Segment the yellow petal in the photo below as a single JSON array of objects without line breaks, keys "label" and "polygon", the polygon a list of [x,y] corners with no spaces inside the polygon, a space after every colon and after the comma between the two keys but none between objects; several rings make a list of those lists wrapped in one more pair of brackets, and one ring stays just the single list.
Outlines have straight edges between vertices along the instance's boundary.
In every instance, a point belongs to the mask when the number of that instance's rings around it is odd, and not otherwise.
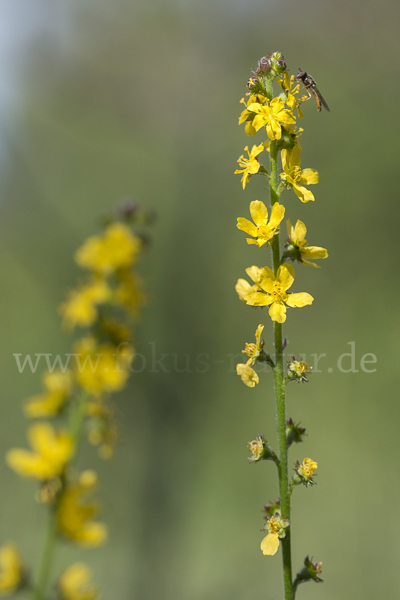
[{"label": "yellow petal", "polygon": [[316,169],[307,168],[303,170],[302,170],[300,179],[298,180],[302,183],[309,184],[317,184],[319,180],[319,176],[318,171],[314,170]]},{"label": "yellow petal", "polygon": [[290,219],[289,218],[286,222],[288,236],[293,240],[292,231],[293,231],[293,227]]},{"label": "yellow petal", "polygon": [[267,292],[272,294],[274,290],[274,284],[276,280],[274,274],[270,268],[265,266],[262,270],[261,275],[260,284],[263,290]]},{"label": "yellow petal", "polygon": [[251,279],[257,284],[259,284],[263,274],[263,269],[260,268],[256,266],[252,266],[248,268],[247,267],[246,272]]},{"label": "yellow petal", "polygon": [[286,306],[282,303],[278,302],[274,302],[270,307],[269,312],[269,314],[272,320],[277,322],[280,323],[284,323],[286,320]]},{"label": "yellow petal", "polygon": [[321,247],[311,246],[309,246],[302,250],[301,254],[306,258],[317,259],[324,259],[328,257],[328,253],[327,250]]},{"label": "yellow petal", "polygon": [[306,293],[292,293],[294,294],[289,294],[287,299],[286,302],[288,306],[293,307],[303,307],[307,305],[311,305],[314,299],[310,294]]},{"label": "yellow petal", "polygon": [[238,229],[243,231],[254,237],[258,236],[257,235],[257,227],[251,222],[247,219],[243,218],[237,218],[237,227]]},{"label": "yellow petal", "polygon": [[[253,125],[252,121],[247,121],[245,127],[245,131],[248,136],[253,135],[255,135],[256,131]],[[248,112],[247,110],[246,112]]]},{"label": "yellow petal", "polygon": [[273,118],[272,117],[266,126],[266,129],[268,137],[272,140],[277,140],[281,139],[281,127],[279,123]]},{"label": "yellow petal", "polygon": [[285,214],[285,207],[277,202],[273,205],[272,209],[271,214],[269,225],[272,229],[276,229],[279,225],[283,219]]},{"label": "yellow petal", "polygon": [[247,281],[243,279],[239,279],[236,284],[235,289],[238,294],[240,299],[245,302],[245,298],[248,294],[254,290],[254,286],[251,286]]},{"label": "yellow petal", "polygon": [[302,242],[305,238],[307,231],[305,224],[302,221],[298,220],[295,225],[293,233],[291,237],[292,239],[295,243]]},{"label": "yellow petal", "polygon": [[272,303],[274,298],[270,295],[265,294],[261,292],[252,292],[246,296],[246,304],[253,306],[266,306]]},{"label": "yellow petal", "polygon": [[[266,224],[268,221],[268,212],[267,208],[263,202],[257,200],[250,203],[250,210],[251,216],[255,224],[258,226]],[[249,234],[252,235],[254,234]]]},{"label": "yellow petal", "polygon": [[241,378],[243,382],[249,387],[255,387],[256,383],[259,383],[259,377],[255,371],[249,366],[245,364],[241,363],[236,366],[237,373]]},{"label": "yellow petal", "polygon": [[278,550],[279,546],[279,538],[277,533],[269,533],[262,541],[260,546],[262,551],[264,555],[268,555],[272,556],[275,555]]},{"label": "yellow petal", "polygon": [[262,332],[264,328],[264,325],[260,324],[258,326],[255,334],[257,346],[260,346],[260,341]]},{"label": "yellow petal", "polygon": [[304,187],[299,185],[293,181],[292,180],[293,189],[300,200],[304,203],[315,200],[314,195],[308,189]]},{"label": "yellow petal", "polygon": [[285,291],[290,288],[294,281],[295,274],[294,269],[291,265],[281,265],[278,270],[276,279],[280,282]]}]

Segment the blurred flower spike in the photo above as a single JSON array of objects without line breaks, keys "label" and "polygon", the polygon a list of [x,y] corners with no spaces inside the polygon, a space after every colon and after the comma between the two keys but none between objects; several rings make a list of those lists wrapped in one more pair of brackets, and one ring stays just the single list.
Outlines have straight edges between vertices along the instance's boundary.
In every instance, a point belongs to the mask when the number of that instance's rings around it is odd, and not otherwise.
[{"label": "blurred flower spike", "polygon": [[263,528],[269,532],[263,539],[260,546],[262,551],[264,555],[268,555],[272,556],[278,551],[279,545],[279,540],[286,536],[285,530],[290,524],[289,520],[281,518],[281,517],[278,511],[268,519],[266,524],[264,524]]},{"label": "blurred flower spike", "polygon": [[28,582],[27,572],[18,549],[16,545],[12,543],[8,543],[0,547],[0,596],[8,596],[15,593],[23,588]]},{"label": "blurred flower spike", "polygon": [[309,365],[303,361],[297,361],[293,355],[288,363],[287,380],[288,381],[308,382],[307,376],[311,371],[311,367],[307,366]]},{"label": "blurred flower spike", "polygon": [[252,456],[247,458],[251,463],[255,463],[261,460],[273,460],[277,465],[279,461],[276,454],[270,446],[264,436],[260,435],[256,437],[256,439],[248,443],[248,446]]},{"label": "blurred flower spike", "polygon": [[295,591],[299,583],[304,583],[310,581],[314,581],[317,583],[323,582],[323,580],[320,576],[322,572],[322,562],[314,562],[307,556],[305,557],[303,569],[297,573],[293,586]]}]

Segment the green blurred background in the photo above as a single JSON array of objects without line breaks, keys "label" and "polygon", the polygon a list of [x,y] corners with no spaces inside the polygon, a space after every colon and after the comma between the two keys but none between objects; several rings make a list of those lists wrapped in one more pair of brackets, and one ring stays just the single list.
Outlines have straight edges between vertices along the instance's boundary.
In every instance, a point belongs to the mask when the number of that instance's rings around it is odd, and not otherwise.
[{"label": "green blurred background", "polygon": [[[128,195],[158,212],[152,246],[141,266],[153,299],[144,313],[135,344],[142,356],[127,391],[115,398],[123,437],[113,462],[101,462],[92,448],[81,456],[80,466],[100,471],[104,519],[110,526],[110,543],[100,550],[80,551],[67,547],[58,552],[56,570],[80,556],[93,567],[105,599],[132,600],[240,600],[281,598],[281,556],[263,557],[260,551],[263,504],[277,497],[276,473],[272,462],[248,466],[246,443],[261,433],[276,440],[271,374],[265,373],[256,389],[247,389],[233,371],[234,359],[262,321],[268,347],[272,330],[267,313],[250,309],[238,301],[233,286],[249,264],[263,265],[263,251],[245,244],[245,234],[235,229],[236,216],[248,216],[249,201],[267,198],[263,178],[254,178],[244,192],[233,171],[248,139],[237,123],[246,81],[261,55],[282,50],[292,74],[300,67],[312,73],[332,110],[318,114],[311,101],[304,107],[303,164],[321,172],[315,203],[303,205],[287,191],[282,198],[292,222],[301,217],[309,228],[308,242],[327,247],[331,256],[320,271],[297,267],[297,291],[308,291],[316,298],[312,308],[290,312],[286,328],[290,353],[326,354],[308,385],[289,385],[288,414],[308,428],[308,438],[291,451],[291,462],[308,455],[319,462],[317,487],[295,489],[293,507],[293,548],[295,572],[307,553],[324,563],[324,583],[300,586],[297,598],[311,600],[398,598],[400,543],[397,379],[400,322],[398,263],[399,63],[398,42],[399,4],[393,0],[318,2],[314,0],[125,1],[121,0],[3,0],[0,10],[0,181],[1,397],[0,419],[2,455],[9,447],[25,445],[26,423],[21,411],[23,399],[40,390],[41,370],[19,374],[13,354],[62,353],[70,351],[72,341],[61,333],[56,308],[79,275],[72,253],[95,228],[99,217]],[[37,557],[44,513],[32,499],[35,485],[19,479],[1,462],[0,543],[14,538],[31,564]],[[349,349],[354,341],[357,372],[343,373],[337,369],[337,358]],[[377,356],[376,373],[360,370],[360,358],[368,352]]]}]

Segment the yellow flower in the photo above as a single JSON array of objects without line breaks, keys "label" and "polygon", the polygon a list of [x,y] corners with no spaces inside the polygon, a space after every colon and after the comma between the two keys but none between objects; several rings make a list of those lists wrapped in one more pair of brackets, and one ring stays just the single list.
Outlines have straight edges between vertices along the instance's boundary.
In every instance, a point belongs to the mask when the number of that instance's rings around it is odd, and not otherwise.
[{"label": "yellow flower", "polygon": [[262,551],[264,555],[268,555],[272,556],[278,551],[280,538],[284,538],[286,534],[285,529],[290,525],[289,521],[280,517],[279,513],[276,513],[268,519],[267,523],[264,527],[267,529],[268,533],[266,537],[262,541],[260,546]]},{"label": "yellow flower", "polygon": [[63,600],[95,600],[99,594],[99,590],[91,585],[90,582],[92,575],[91,571],[84,563],[74,563],[65,570],[59,579],[58,586]]},{"label": "yellow flower", "polygon": [[256,244],[260,247],[266,243],[272,240],[280,223],[284,217],[285,212],[285,208],[277,202],[273,205],[269,222],[268,219],[268,212],[267,208],[263,202],[257,200],[250,203],[250,213],[255,224],[251,223],[248,219],[242,218],[237,218],[237,228],[247,233],[256,239],[247,238],[247,244]]},{"label": "yellow flower", "polygon": [[39,423],[30,427],[28,435],[33,452],[21,449],[12,449],[6,454],[6,459],[9,466],[22,476],[42,480],[46,480],[60,475],[63,471],[73,452],[73,439],[67,431],[62,431],[56,432],[52,426],[47,423]]},{"label": "yellow flower", "polygon": [[121,223],[110,224],[102,235],[90,237],[77,252],[75,257],[78,265],[82,267],[87,268],[99,273],[108,274],[117,269],[129,266],[133,261],[140,250],[142,246],[142,242],[137,236],[133,235],[130,229],[125,225]]},{"label": "yellow flower", "polygon": [[90,547],[96,547],[105,542],[107,535],[107,531],[105,525],[91,519],[99,513],[99,508],[97,504],[93,503],[85,503],[83,500],[86,495],[93,490],[97,483],[97,474],[93,471],[88,470],[81,473],[76,483],[66,487],[62,493],[58,504],[57,515],[57,521],[59,529],[67,538],[81,546]]},{"label": "yellow flower", "polygon": [[247,145],[244,149],[248,153],[249,157],[248,159],[241,155],[238,160],[239,166],[243,168],[241,170],[237,169],[234,174],[244,173],[241,180],[243,189],[244,189],[251,175],[258,173],[261,166],[257,160],[258,155],[264,150],[264,145],[260,144],[259,146],[253,145],[250,153]]},{"label": "yellow flower", "polygon": [[302,170],[300,167],[300,154],[301,150],[298,144],[291,151],[284,149],[281,151],[282,163],[284,173],[281,173],[280,177],[288,186],[292,187],[299,199],[304,203],[315,200],[314,195],[306,188],[299,184],[317,184],[319,180],[318,172],[314,169],[308,168]]},{"label": "yellow flower", "polygon": [[303,461],[302,465],[299,466],[297,471],[299,475],[303,478],[307,480],[311,479],[314,473],[318,466],[318,464],[311,459],[306,457]]},{"label": "yellow flower", "polygon": [[48,372],[43,376],[43,381],[46,392],[33,396],[27,400],[24,410],[26,416],[33,418],[44,417],[50,417],[56,415],[61,409],[64,403],[71,394],[73,382],[72,371],[67,370],[64,372],[60,371]]},{"label": "yellow flower", "polygon": [[262,291],[251,291],[243,296],[243,300],[249,305],[254,306],[270,306],[269,310],[269,314],[272,320],[281,323],[285,322],[286,318],[286,307],[303,307],[312,303],[313,297],[307,293],[287,293],[294,280],[294,268],[290,265],[281,265],[278,270],[276,278],[271,270],[267,267],[260,269],[254,266],[246,269],[247,274],[257,284],[257,289],[261,288]]},{"label": "yellow flower", "polygon": [[143,285],[139,276],[133,273],[129,269],[125,269],[118,272],[118,285],[116,291],[116,302],[122,305],[129,310],[132,314],[137,315],[140,309],[146,304],[147,300],[145,293],[143,291]]},{"label": "yellow flower", "polygon": [[248,111],[257,113],[252,122],[254,128],[257,132],[261,127],[265,126],[268,137],[272,140],[279,140],[282,135],[282,125],[287,124],[294,124],[296,120],[291,110],[285,109],[285,105],[280,98],[274,98],[272,101],[264,105],[257,103],[249,104]]},{"label": "yellow flower", "polygon": [[289,219],[287,222],[287,227],[289,238],[286,246],[289,253],[293,252],[298,254],[298,260],[306,265],[318,268],[320,266],[307,260],[308,258],[317,259],[324,259],[328,257],[328,253],[327,250],[321,247],[309,246],[305,238],[307,231],[305,224],[299,220],[296,223],[295,227],[293,227]]},{"label": "yellow flower", "polygon": [[72,329],[76,326],[87,327],[93,324],[98,317],[98,311],[97,307],[108,300],[111,294],[111,290],[105,281],[96,277],[90,283],[75,290],[70,291],[67,301],[61,305],[59,309],[60,313],[63,318],[63,326],[68,329]]},{"label": "yellow flower", "polygon": [[0,549],[0,595],[3,596],[11,595],[22,586],[26,578],[26,570],[22,561],[20,554],[16,545],[12,543],[4,544]]},{"label": "yellow flower", "polygon": [[241,378],[244,384],[252,388],[256,386],[254,385],[259,383],[259,377],[257,373],[247,364],[239,363],[236,367],[237,373]]},{"label": "yellow flower", "polygon": [[239,118],[239,125],[246,121],[245,130],[247,135],[255,135],[256,131],[252,123],[252,119],[256,116],[247,108],[250,104],[257,103],[261,104],[265,101],[265,97],[261,95],[256,94],[252,94],[246,103],[244,97],[239,101],[244,104],[246,108],[241,114]]},{"label": "yellow flower", "polygon": [[259,383],[259,378],[256,372],[252,369],[250,365],[254,365],[262,351],[264,343],[261,340],[261,334],[265,326],[260,324],[257,329],[255,334],[256,340],[256,344],[252,343],[246,343],[245,351],[241,351],[250,357],[246,364],[240,363],[236,366],[237,373],[248,387],[255,387],[255,383]]},{"label": "yellow flower", "polygon": [[134,355],[134,349],[128,344],[123,344],[119,347],[109,344],[98,346],[94,337],[88,337],[81,340],[77,345],[75,350],[77,355],[76,359],[77,369],[76,377],[79,384],[88,392],[98,397],[103,393],[119,391],[123,389],[129,376],[129,368]]},{"label": "yellow flower", "polygon": [[293,76],[289,79],[289,75],[287,70],[283,75],[283,79],[278,78],[277,82],[281,85],[285,95],[285,99],[286,103],[292,111],[298,108],[298,114],[299,118],[305,117],[301,110],[299,100],[294,96],[299,93],[300,85]]}]

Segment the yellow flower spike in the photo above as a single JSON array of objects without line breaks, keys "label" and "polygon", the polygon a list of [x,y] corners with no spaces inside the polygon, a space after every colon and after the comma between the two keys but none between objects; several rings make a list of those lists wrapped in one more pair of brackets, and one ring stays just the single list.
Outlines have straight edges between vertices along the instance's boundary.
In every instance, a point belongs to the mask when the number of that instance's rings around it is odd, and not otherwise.
[{"label": "yellow flower spike", "polygon": [[75,258],[78,265],[84,268],[92,270],[97,273],[108,274],[120,268],[126,267],[132,264],[142,247],[142,241],[136,236],[131,231],[127,226],[121,223],[115,222],[108,226],[102,235],[90,237],[76,253]]},{"label": "yellow flower spike", "polygon": [[294,246],[293,251],[299,255],[298,259],[302,263],[309,266],[320,268],[318,264],[305,260],[309,258],[316,259],[324,259],[328,257],[328,253],[327,250],[321,247],[312,246],[308,246],[307,240],[305,238],[307,231],[305,224],[302,221],[298,220],[293,228],[290,219],[287,222],[287,227],[289,239],[285,245],[290,255],[291,245]]},{"label": "yellow flower spike", "polygon": [[255,385],[259,383],[259,377],[257,373],[247,364],[239,363],[236,367],[237,373],[241,378],[245,385],[251,388],[255,387]]},{"label": "yellow flower spike", "polygon": [[92,571],[83,563],[74,563],[66,569],[60,577],[58,584],[59,591],[63,600],[95,600],[99,595],[99,590],[91,585]]},{"label": "yellow flower spike", "polygon": [[28,399],[24,409],[26,416],[31,418],[46,417],[52,417],[59,413],[65,402],[71,394],[73,381],[72,371],[68,370],[64,372],[60,371],[46,372],[43,378],[43,381],[46,392],[33,396]]},{"label": "yellow flower spike", "polygon": [[7,543],[0,548],[0,596],[6,596],[11,595],[21,587],[26,579],[26,570],[17,546],[12,543]]},{"label": "yellow flower spike", "polygon": [[254,145],[249,153],[248,145],[244,149],[248,154],[249,158],[245,158],[242,154],[237,161],[242,169],[236,169],[235,174],[244,173],[241,180],[243,189],[245,189],[247,183],[251,175],[258,173],[261,166],[257,160],[258,155],[264,150],[264,145],[260,144],[259,146]]},{"label": "yellow flower spike", "polygon": [[108,301],[111,296],[111,290],[108,285],[103,279],[98,278],[94,278],[91,282],[75,290],[70,291],[67,300],[60,306],[59,311],[63,319],[62,323],[66,329],[71,330],[76,326],[89,327],[95,322],[98,317],[98,306]]},{"label": "yellow flower spike", "polygon": [[73,439],[67,431],[62,431],[56,432],[54,428],[47,423],[38,423],[30,427],[28,434],[33,452],[21,449],[12,449],[7,453],[6,458],[8,465],[20,475],[24,477],[42,480],[51,479],[61,474],[73,453]]},{"label": "yellow flower spike", "polygon": [[287,124],[295,124],[296,120],[291,110],[285,109],[285,105],[280,98],[274,98],[273,100],[265,105],[255,103],[248,105],[248,110],[256,114],[252,122],[256,131],[265,126],[268,137],[272,140],[280,140],[282,133],[282,125]]},{"label": "yellow flower spike", "polygon": [[89,547],[96,547],[101,545],[105,542],[107,535],[107,530],[104,524],[98,522],[93,520],[99,511],[98,505],[94,503],[85,503],[84,499],[87,494],[93,490],[97,483],[97,476],[94,471],[88,470],[81,473],[78,482],[67,486],[62,493],[58,504],[57,515],[57,521],[59,529],[63,535],[80,546]]},{"label": "yellow flower spike", "polygon": [[[249,305],[254,306],[270,306],[269,313],[272,320],[281,323],[285,322],[286,318],[286,307],[302,307],[312,304],[313,298],[309,293],[287,293],[294,280],[294,268],[290,265],[281,265],[278,270],[276,278],[271,270],[267,267],[260,269],[253,267],[245,270],[258,287],[257,291],[251,291],[247,294],[244,294],[242,299]],[[262,291],[258,291],[260,287]]]},{"label": "yellow flower spike", "polygon": [[237,228],[247,233],[256,239],[247,238],[246,240],[248,244],[255,244],[260,247],[266,243],[272,240],[280,224],[284,217],[285,212],[285,208],[277,202],[272,207],[270,219],[268,221],[268,212],[267,208],[263,202],[257,200],[250,203],[250,212],[254,223],[244,218],[237,218]]},{"label": "yellow flower spike", "polygon": [[300,154],[301,150],[299,146],[295,145],[291,151],[285,149],[281,150],[282,164],[284,172],[280,174],[281,179],[291,186],[298,197],[303,203],[315,200],[314,195],[306,188],[299,184],[317,184],[319,180],[318,172],[314,169],[308,168],[302,170],[300,167]]}]

